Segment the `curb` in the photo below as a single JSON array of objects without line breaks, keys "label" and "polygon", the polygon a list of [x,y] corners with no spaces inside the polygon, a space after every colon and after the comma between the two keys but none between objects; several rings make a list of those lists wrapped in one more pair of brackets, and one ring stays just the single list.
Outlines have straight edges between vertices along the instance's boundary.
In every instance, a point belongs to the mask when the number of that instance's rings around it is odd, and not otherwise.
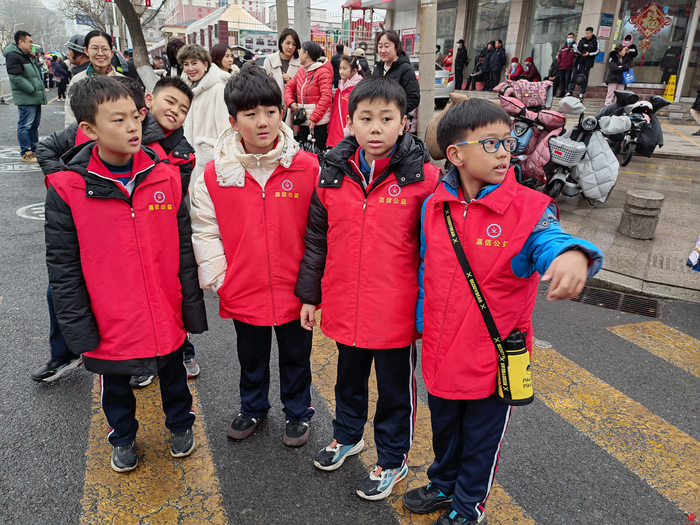
[{"label": "curb", "polygon": [[620,292],[667,300],[675,300],[700,304],[700,290],[670,285],[662,283],[652,282],[607,270],[603,268],[597,276],[589,280],[587,284],[593,287],[602,288]]},{"label": "curb", "polygon": [[685,155],[681,155],[668,153],[652,153],[652,158],[666,159],[683,161],[694,162],[700,162],[700,156]]}]

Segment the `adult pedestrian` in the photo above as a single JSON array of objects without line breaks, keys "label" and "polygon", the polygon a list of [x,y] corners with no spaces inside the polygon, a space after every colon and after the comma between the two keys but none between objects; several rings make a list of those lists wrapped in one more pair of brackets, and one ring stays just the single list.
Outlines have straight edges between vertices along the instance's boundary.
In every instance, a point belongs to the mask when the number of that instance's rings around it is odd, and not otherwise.
[{"label": "adult pedestrian", "polygon": [[333,79],[333,69],[330,63],[323,54],[323,50],[317,42],[307,41],[302,44],[299,54],[301,67],[296,74],[286,85],[284,93],[285,104],[289,107],[292,115],[302,107],[306,112],[306,120],[303,125],[300,125],[298,135],[300,142],[305,143],[312,131],[318,149],[323,151],[326,147],[333,95],[332,85]]},{"label": "adult pedestrian", "polygon": [[622,45],[628,48],[628,55],[631,61],[634,61],[638,55],[638,50],[636,46],[633,42],[633,34],[629,33],[625,35]]},{"label": "adult pedestrian", "polygon": [[68,60],[70,64],[70,74],[74,76],[83,71],[86,70],[90,63],[90,61],[84,49],[85,36],[76,34],[71,36],[68,42],[66,43]]},{"label": "adult pedestrian", "polygon": [[202,174],[207,163],[214,159],[214,149],[222,132],[230,128],[229,116],[223,93],[227,81],[231,78],[230,74],[213,64],[211,56],[207,50],[198,44],[187,44],[179,50],[177,59],[184,72],[183,79],[192,90],[194,97],[183,126],[185,138],[195,149],[196,162],[190,182],[190,191],[201,173]]},{"label": "adult pedestrian", "polygon": [[523,66],[519,63],[519,59],[516,57],[511,58],[511,64],[510,68],[506,72],[506,80],[512,81],[516,81],[521,79],[524,75],[524,71]]},{"label": "adult pedestrian", "polygon": [[587,90],[588,79],[590,71],[594,64],[595,57],[599,52],[598,44],[593,27],[587,27],[583,38],[581,38],[575,50],[577,56],[575,65],[572,74],[572,78],[568,86],[569,95],[573,94],[576,86],[575,79],[578,75],[583,75],[585,81],[579,86],[580,90],[579,98],[583,99]]},{"label": "adult pedestrian", "polygon": [[234,63],[234,58],[231,49],[225,44],[220,43],[213,46],[211,50],[211,56],[214,63],[220,69],[228,73],[232,76],[238,73],[240,70]]},{"label": "adult pedestrian", "polygon": [[631,59],[628,55],[628,48],[620,43],[610,54],[608,64],[608,74],[606,82],[608,86],[607,95],[605,101],[605,105],[609,105],[613,103],[616,97],[614,92],[617,90],[624,90],[625,86],[623,77],[625,72],[630,70]]},{"label": "adult pedestrian", "polygon": [[46,55],[42,52],[42,57],[44,60],[44,76],[46,87],[46,91],[49,91],[54,88],[53,62],[51,55]]},{"label": "adult pedestrian", "polygon": [[153,58],[153,62],[152,66],[155,71],[164,70],[165,70],[164,60],[161,56],[157,56]]},{"label": "adult pedestrian", "polygon": [[501,74],[503,69],[506,64],[506,53],[501,39],[495,41],[495,47],[490,61],[491,83],[491,89],[500,83]]},{"label": "adult pedestrian", "polygon": [[473,71],[471,75],[467,79],[465,90],[477,90],[477,82],[485,83],[485,78],[484,74],[482,70],[484,59],[484,55],[479,55]]},{"label": "adult pedestrian", "polygon": [[52,64],[53,76],[58,79],[58,91],[57,95],[59,100],[65,100],[65,97],[68,79],[68,73],[61,58],[59,57],[53,57]]},{"label": "adult pedestrian", "polygon": [[91,78],[94,76],[123,76],[114,67],[111,63],[114,52],[113,47],[113,41],[111,36],[104,32],[95,30],[89,33],[85,36],[85,45],[84,49],[90,61],[90,65],[85,70],[78,74],[74,75],[68,87],[65,105],[65,128],[77,121],[70,105],[70,87],[85,78]]},{"label": "adult pedestrian", "polygon": [[441,47],[440,45],[436,45],[435,58],[435,63],[442,67],[444,62],[445,57],[446,56],[441,53]]},{"label": "adult pedestrian", "polygon": [[182,68],[178,61],[177,56],[180,49],[185,46],[185,42],[183,40],[176,38],[172,38],[168,43],[166,47],[166,55],[170,68],[168,76],[175,77],[181,77],[183,72]]},{"label": "adult pedestrian", "polygon": [[575,44],[575,37],[574,33],[569,33],[565,42],[560,49],[557,56],[557,62],[559,67],[560,83],[560,91],[559,96],[562,97],[566,94],[570,95],[568,92],[568,87],[572,79],[572,73],[576,61]]},{"label": "adult pedestrian", "polygon": [[483,90],[487,91],[491,89],[491,59],[495,51],[495,41],[488,42],[481,70],[484,75],[484,86]]},{"label": "adult pedestrian", "polygon": [[560,84],[560,72],[558,62],[558,53],[557,56],[551,65],[547,75],[547,79],[553,83],[553,92],[555,95],[558,91]]},{"label": "adult pedestrian", "polygon": [[345,47],[343,43],[339,42],[336,46],[336,53],[331,59],[331,64],[333,68],[333,87],[337,88],[340,81],[339,67],[341,58],[344,56],[344,51]]},{"label": "adult pedestrian", "polygon": [[354,51],[352,55],[358,58],[358,62],[361,67],[363,75],[365,78],[371,75],[371,71],[368,63],[365,56],[365,51],[361,48],[357,47]]},{"label": "adult pedestrian", "polygon": [[373,76],[386,76],[398,82],[405,91],[407,104],[406,109],[406,114],[410,113],[419,106],[420,100],[420,87],[410,60],[403,49],[401,41],[397,33],[392,30],[386,30],[379,33],[376,40],[376,51],[381,59],[374,68]]},{"label": "adult pedestrian", "polygon": [[467,51],[464,45],[464,40],[460,39],[458,42],[458,47],[455,55],[454,62],[455,88],[457,91],[462,89],[464,71],[469,62]]},{"label": "adult pedestrian", "polygon": [[38,141],[38,129],[41,119],[41,106],[47,104],[41,70],[36,58],[31,55],[33,44],[32,36],[27,32],[21,30],[14,33],[14,43],[5,47],[3,54],[6,60],[6,67],[10,80],[13,100],[18,109],[19,117],[17,131],[17,135],[23,162],[37,163],[35,148]]},{"label": "adult pedestrian", "polygon": [[[700,127],[700,89],[699,89],[695,100],[691,107],[690,111],[691,115]],[[691,135],[700,136],[700,129],[695,132]]]},{"label": "adult pedestrian", "polygon": [[537,68],[534,64],[533,57],[526,57],[525,61],[523,77],[530,82],[541,82],[541,76]]},{"label": "adult pedestrian", "polygon": [[[296,74],[301,67],[301,63],[299,57],[299,51],[301,44],[298,35],[295,30],[286,27],[280,34],[278,42],[278,52],[268,55],[264,61],[263,68],[269,76],[275,80],[280,88],[280,92],[284,95],[286,85]],[[292,127],[292,120],[291,111],[287,110],[285,122],[289,127]]]}]

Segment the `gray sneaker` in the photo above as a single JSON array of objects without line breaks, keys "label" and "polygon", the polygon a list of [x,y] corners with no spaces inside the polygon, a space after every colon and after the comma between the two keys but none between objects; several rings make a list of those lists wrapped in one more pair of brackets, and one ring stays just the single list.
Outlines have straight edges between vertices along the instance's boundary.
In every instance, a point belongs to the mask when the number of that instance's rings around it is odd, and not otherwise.
[{"label": "gray sneaker", "polygon": [[136,451],[135,442],[132,441],[131,443],[124,446],[114,446],[112,451],[111,466],[116,472],[125,472],[133,470],[138,466],[138,459]]},{"label": "gray sneaker", "polygon": [[334,439],[330,445],[320,451],[317,455],[314,464],[317,468],[327,471],[338,469],[344,462],[347,457],[357,454],[364,448],[364,441],[362,438],[357,444],[343,445],[339,443]]},{"label": "gray sneaker", "polygon": [[200,367],[196,362],[194,358],[183,360],[187,371],[188,380],[190,378],[197,377],[200,373]]},{"label": "gray sneaker", "polygon": [[142,388],[152,383],[155,377],[154,375],[142,375],[140,376],[132,376],[130,383],[131,388]]},{"label": "gray sneaker", "polygon": [[171,450],[171,455],[176,458],[188,456],[192,453],[195,447],[195,441],[192,430],[191,428],[181,433],[172,433]]}]

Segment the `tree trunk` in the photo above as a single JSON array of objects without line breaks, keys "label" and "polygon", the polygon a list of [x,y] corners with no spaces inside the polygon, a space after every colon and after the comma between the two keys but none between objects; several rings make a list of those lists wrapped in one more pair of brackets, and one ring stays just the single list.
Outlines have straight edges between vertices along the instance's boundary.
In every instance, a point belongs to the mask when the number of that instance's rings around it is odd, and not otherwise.
[{"label": "tree trunk", "polygon": [[134,63],[140,78],[146,88],[146,92],[151,93],[158,79],[158,77],[152,68],[150,64],[147,48],[139,17],[130,1],[128,0],[115,0],[118,7],[129,29],[133,45],[133,53]]}]

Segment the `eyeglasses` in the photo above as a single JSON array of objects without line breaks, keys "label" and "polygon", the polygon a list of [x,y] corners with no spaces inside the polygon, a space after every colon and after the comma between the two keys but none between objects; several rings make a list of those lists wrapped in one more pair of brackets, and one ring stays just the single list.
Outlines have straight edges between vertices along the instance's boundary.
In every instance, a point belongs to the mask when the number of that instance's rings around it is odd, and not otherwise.
[{"label": "eyeglasses", "polygon": [[102,48],[92,46],[87,49],[92,53],[96,53],[100,52],[106,55],[110,53],[111,49],[107,47],[100,47]]},{"label": "eyeglasses", "polygon": [[495,153],[499,148],[502,143],[505,150],[510,153],[516,149],[518,143],[516,138],[510,137],[503,139],[490,138],[482,140],[457,143],[454,146],[473,144],[481,144],[485,152],[490,153]]}]

